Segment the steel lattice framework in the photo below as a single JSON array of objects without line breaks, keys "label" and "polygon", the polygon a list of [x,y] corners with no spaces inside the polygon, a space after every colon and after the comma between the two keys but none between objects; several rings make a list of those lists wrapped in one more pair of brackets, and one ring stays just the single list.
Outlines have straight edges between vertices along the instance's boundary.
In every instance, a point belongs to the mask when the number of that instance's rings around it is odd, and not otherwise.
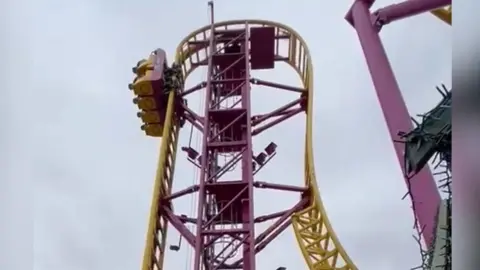
[{"label": "steel lattice framework", "polygon": [[[135,94],[134,102],[140,109],[138,115],[143,121],[142,129],[149,136],[162,138],[149,221],[142,270],[162,270],[164,261],[168,226],[174,227],[194,250],[192,269],[197,270],[237,269],[256,270],[255,257],[291,224],[308,268],[312,270],[358,270],[341,245],[330,224],[318,190],[315,173],[312,147],[313,105],[313,65],[306,43],[294,30],[282,24],[263,20],[237,20],[214,23],[213,3],[211,3],[211,24],[201,28],[188,35],[177,47],[174,63],[169,67],[165,51],[157,49],[145,60],[140,61],[133,70],[137,76],[129,87]],[[397,141],[399,131],[413,130],[407,112],[377,32],[382,26],[392,21],[431,10],[433,14],[447,23],[451,23],[451,9],[436,9],[452,3],[447,0],[412,0],[370,13],[371,0],[357,0],[346,17],[358,33],[392,138]],[[298,114],[306,115],[304,183],[300,186],[289,186],[256,181],[254,175],[276,155],[277,145],[272,141],[261,153],[254,153],[251,138]],[[424,239],[430,247],[434,241],[435,219],[440,201],[438,193],[428,168],[416,172],[412,183],[411,193],[419,223],[425,228]],[[176,192],[172,192],[180,131],[186,122],[201,132],[203,137],[201,150],[189,146],[181,147],[188,159],[200,171],[197,184]],[[298,193],[299,201],[289,209],[263,216],[256,216],[253,210],[255,200],[253,190],[258,188]],[[251,108],[251,85],[275,88],[299,94],[296,99],[268,113],[253,116]],[[277,62],[287,63],[298,75],[302,82],[300,86],[290,86],[255,78],[255,70],[274,69]],[[188,216],[176,213],[173,202],[180,197],[198,195],[197,216]],[[188,95],[204,89],[205,112],[196,112],[188,107]],[[189,89],[185,89],[185,81],[193,71],[201,66],[207,68],[207,78]],[[273,225],[262,232],[255,232],[255,223],[273,220]],[[228,176],[228,170],[236,165],[241,166],[241,177],[234,179]],[[402,169],[407,161],[403,155],[404,145],[395,147]],[[229,155],[229,159],[223,162],[218,159],[222,155]],[[195,225],[195,231],[188,230],[187,224]],[[288,46],[279,46],[284,41]],[[218,249],[218,242],[224,248]],[[179,246],[170,246],[175,250]]]},{"label": "steel lattice framework", "polygon": [[[320,198],[315,177],[312,147],[312,126],[313,66],[306,43],[294,30],[282,24],[259,20],[238,20],[210,24],[192,33],[181,42],[177,49],[176,64],[181,66],[183,78],[187,78],[196,67],[206,66],[208,71],[207,80],[199,83],[194,88],[168,92],[168,101],[163,101],[158,97],[151,97],[157,104],[156,109],[161,102],[166,103],[165,111],[158,111],[156,121],[164,116],[165,120],[162,124],[147,122],[142,128],[150,136],[162,137],[162,142],[153,199],[143,266],[143,270],[162,269],[166,245],[167,226],[171,224],[195,250],[193,269],[255,269],[255,255],[289,226],[293,225],[294,231],[309,269],[336,269],[353,270],[357,269],[347,255],[333,231]],[[252,149],[252,137],[302,112],[306,115],[305,152],[305,180],[303,186],[289,186],[255,181],[253,175],[276,154],[276,145],[272,143],[266,146],[265,151],[254,155]],[[178,136],[182,121],[188,121],[203,133],[203,146],[201,150],[183,147],[189,159],[199,167],[201,172],[198,184],[172,194],[174,167],[177,152]],[[269,113],[261,115],[251,115],[250,100],[250,87],[251,83],[298,93],[297,99]],[[253,212],[253,188],[280,190],[299,193],[299,202],[289,209],[268,215],[256,217]],[[276,62],[288,63],[301,78],[302,85],[298,87],[279,84],[252,77],[254,70],[274,68]],[[199,194],[198,215],[193,217],[175,214],[172,201],[182,196],[190,195],[195,192]],[[156,72],[155,61],[159,61],[157,51],[154,58],[141,63],[135,70],[139,75],[131,87],[135,93],[140,93],[143,81],[152,81],[155,76],[144,72],[143,65],[150,65],[151,74]],[[183,99],[189,94],[205,88],[206,110],[202,116],[188,108]],[[224,172],[235,163],[242,164],[242,179],[223,179]],[[254,231],[254,223],[276,219],[272,226],[260,233]],[[232,159],[224,164],[218,163],[217,155],[222,153],[229,153]],[[224,245],[227,237],[229,242],[225,250],[214,250],[215,243],[222,240]],[[140,115],[145,116],[145,107],[140,106],[146,97],[141,96],[135,101],[143,111]],[[187,230],[186,223],[196,224],[196,233]],[[227,107],[221,104],[228,99],[236,100]],[[288,47],[278,46],[281,40],[287,41]],[[155,96],[155,90],[149,89],[148,93]],[[230,255],[239,252],[236,257]]]},{"label": "steel lattice framework", "polygon": [[[439,176],[440,190],[446,194],[446,198],[439,208],[437,213],[436,228],[434,236],[434,243],[427,249],[421,248],[422,262],[418,269],[443,269],[448,270],[452,269],[451,250],[451,220],[452,214],[451,200],[452,196],[451,185],[451,173],[452,169],[451,165],[452,115],[451,109],[452,103],[452,93],[444,85],[443,88],[437,87],[442,96],[442,100],[430,111],[420,116],[419,122],[412,117],[415,124],[415,128],[409,132],[402,135],[405,145],[405,177],[409,179],[408,184],[411,185],[412,178],[420,171],[427,166],[428,162],[432,160],[436,170],[435,174]],[[415,238],[420,242],[420,237]]]}]

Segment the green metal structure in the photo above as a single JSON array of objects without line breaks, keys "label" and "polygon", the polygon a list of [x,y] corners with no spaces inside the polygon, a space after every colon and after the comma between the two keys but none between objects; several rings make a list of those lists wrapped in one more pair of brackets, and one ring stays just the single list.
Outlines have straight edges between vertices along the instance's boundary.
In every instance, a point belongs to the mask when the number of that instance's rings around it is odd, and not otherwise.
[{"label": "green metal structure", "polygon": [[[445,194],[445,198],[438,211],[438,216],[436,236],[434,245],[426,250],[421,248],[422,261],[421,265],[413,269],[438,270],[452,270],[451,247],[451,224],[452,210],[451,173],[452,169],[451,165],[452,111],[452,96],[451,91],[444,86],[436,88],[442,94],[442,99],[437,106],[424,115],[419,115],[420,121],[413,119],[416,127],[410,132],[401,134],[405,144],[405,171],[409,179],[430,163],[434,166],[435,173],[439,179],[439,188]],[[414,236],[421,247],[421,237]],[[422,229],[418,229],[420,235]]]}]

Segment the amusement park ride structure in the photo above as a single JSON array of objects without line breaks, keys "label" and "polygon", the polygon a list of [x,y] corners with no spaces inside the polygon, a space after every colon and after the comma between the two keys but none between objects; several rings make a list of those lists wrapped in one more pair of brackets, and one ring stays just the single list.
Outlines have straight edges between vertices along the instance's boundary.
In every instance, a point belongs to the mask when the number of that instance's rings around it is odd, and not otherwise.
[{"label": "amusement park ride structure", "polygon": [[[167,246],[167,227],[174,227],[194,250],[192,270],[239,269],[256,270],[255,256],[291,224],[308,269],[315,270],[356,270],[357,268],[341,245],[330,224],[317,187],[312,149],[313,65],[306,43],[294,30],[282,24],[260,20],[243,20],[214,22],[213,3],[209,2],[211,13],[211,24],[197,30],[186,37],[178,46],[174,63],[169,67],[165,51],[157,49],[145,60],[140,61],[133,70],[137,76],[129,87],[135,94],[134,102],[140,109],[138,116],[143,120],[142,130],[149,136],[162,138],[147,235],[142,270],[162,270]],[[411,0],[369,13],[373,0],[356,0],[346,18],[357,31],[392,139],[403,143],[395,143],[395,150],[406,176],[415,212],[426,245],[430,251],[435,248],[435,233],[440,203],[438,189],[426,163],[435,152],[448,152],[448,146],[442,148],[426,135],[433,125],[438,129],[439,125],[425,124],[413,129],[406,107],[378,35],[382,26],[396,20],[429,11],[451,25],[451,9],[442,9],[451,4],[451,0]],[[259,153],[254,153],[251,138],[298,114],[306,115],[304,186],[290,186],[256,181],[255,176],[276,154],[277,145],[272,141]],[[203,137],[202,149],[194,149],[191,145],[181,147],[188,159],[199,171],[199,178],[196,184],[185,189],[172,192],[180,129],[187,123],[201,132]],[[251,84],[293,92],[299,94],[293,101],[269,113],[256,115],[251,112]],[[254,216],[254,190],[258,188],[298,193],[298,202],[289,209],[263,216]],[[300,77],[302,86],[283,85],[253,77],[257,70],[274,69],[278,62],[287,63]],[[191,196],[194,192],[198,195],[197,216],[188,216],[174,213],[174,200],[184,196]],[[205,110],[202,114],[188,108],[188,94],[204,89]],[[207,78],[192,88],[185,90],[185,81],[192,72],[199,67],[207,68]],[[274,224],[260,233],[255,231],[255,223],[271,220]],[[241,179],[232,178],[228,173],[237,163],[241,169]],[[187,224],[193,224],[197,227],[193,232],[187,228]],[[280,42],[288,43],[287,49],[279,46]],[[442,117],[449,114],[441,107]],[[169,249],[178,250],[179,246],[172,245]],[[427,114],[424,123],[430,121]],[[229,156],[227,160],[218,156]]]}]

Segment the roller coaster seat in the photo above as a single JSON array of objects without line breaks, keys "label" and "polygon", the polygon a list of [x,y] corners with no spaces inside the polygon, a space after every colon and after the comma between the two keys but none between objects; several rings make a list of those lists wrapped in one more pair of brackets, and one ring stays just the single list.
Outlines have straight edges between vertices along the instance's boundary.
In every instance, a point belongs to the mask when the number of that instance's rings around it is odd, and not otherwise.
[{"label": "roller coaster seat", "polygon": [[[168,94],[172,91],[180,91],[183,87],[184,82],[182,70],[182,66],[174,63],[172,67],[168,67],[165,50],[157,49],[151,53],[147,60],[140,60],[133,69],[137,76],[129,87],[134,92],[136,96],[133,101],[141,111],[136,114],[142,120],[143,124],[141,128],[147,136],[160,137],[162,136],[168,98]],[[179,122],[183,123],[184,120],[182,116]]]},{"label": "roller coaster seat", "polygon": [[141,128],[145,133],[147,136],[156,137],[161,137],[163,133],[163,124],[145,124],[141,126]]}]

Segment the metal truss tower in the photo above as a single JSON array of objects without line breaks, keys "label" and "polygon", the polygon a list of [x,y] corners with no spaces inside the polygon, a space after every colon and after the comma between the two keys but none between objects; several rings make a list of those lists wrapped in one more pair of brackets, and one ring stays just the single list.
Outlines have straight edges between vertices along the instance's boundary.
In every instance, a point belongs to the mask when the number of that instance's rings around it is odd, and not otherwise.
[{"label": "metal truss tower", "polygon": [[[256,259],[264,248],[291,225],[308,269],[317,270],[358,270],[341,245],[330,224],[319,193],[315,174],[313,156],[313,65],[306,43],[293,29],[278,23],[262,20],[240,20],[214,23],[212,2],[211,5],[211,24],[197,30],[186,37],[177,48],[175,62],[171,67],[167,64],[165,51],[158,49],[145,60],[140,61],[133,70],[137,75],[130,87],[136,96],[134,102],[141,110],[138,115],[143,123],[142,128],[147,136],[161,137],[162,141],[145,248],[142,270],[162,270],[167,250],[166,238],[169,225],[175,228],[193,249],[192,264],[188,269],[201,270],[239,269],[248,270],[257,270]],[[277,153],[277,145],[273,141],[267,145],[253,147],[252,138],[296,115],[305,119],[305,150],[304,181],[299,181],[297,185],[284,185],[256,180],[255,176],[258,171],[269,166],[269,162]],[[202,149],[196,149],[190,145],[181,147],[190,162],[198,168],[199,174],[196,184],[181,190],[173,190],[175,166],[180,130],[186,123],[200,131],[203,137]],[[254,214],[254,189],[262,189],[298,193],[298,201],[287,209],[261,216]],[[274,88],[292,93],[292,101],[269,112],[253,115],[251,110],[252,86]],[[292,67],[301,79],[301,86],[284,85],[254,77],[257,70],[274,69],[280,62]],[[188,216],[175,211],[175,200],[184,196],[198,195],[197,216]],[[188,105],[188,98],[191,93],[204,90],[205,108],[204,112],[194,112]],[[196,68],[207,68],[207,78],[190,89],[184,89],[184,82]],[[263,231],[255,231],[255,223],[270,221],[271,225]],[[170,245],[171,250],[179,250],[181,245]],[[231,172],[233,167],[237,167],[237,178]],[[285,270],[280,265],[276,270]]]},{"label": "metal truss tower", "polygon": [[[164,270],[164,261],[167,250],[167,233],[169,227],[174,227],[193,250],[192,264],[189,269],[198,270],[242,269],[256,270],[256,256],[291,224],[308,270],[357,270],[338,239],[327,217],[316,180],[313,157],[313,65],[306,42],[292,29],[282,24],[263,20],[240,20],[215,23],[211,4],[211,24],[195,31],[186,37],[177,48],[174,64],[169,66],[165,50],[157,49],[147,59],[139,61],[133,71],[137,75],[129,87],[135,95],[134,102],[141,111],[137,114],[143,123],[141,128],[148,136],[162,139],[150,213],[142,270]],[[432,10],[439,7],[451,4],[451,0],[412,0],[370,13],[373,0],[357,0],[346,17],[358,33],[391,136],[397,142],[400,138],[399,132],[413,130],[408,114],[378,34],[382,26],[393,21],[429,10],[445,22],[451,23],[451,10]],[[269,161],[277,154],[277,146],[274,142],[254,149],[252,138],[294,116],[305,115],[305,160],[303,185],[283,185],[259,181],[254,177],[258,171],[268,166]],[[439,212],[440,197],[430,172],[417,164],[419,171],[411,180],[412,201],[428,247],[434,247],[437,216]],[[202,132],[203,140],[201,149],[195,149],[190,145],[181,147],[190,162],[198,168],[199,174],[196,184],[182,190],[173,190],[175,167],[180,131],[186,123]],[[254,212],[254,188],[298,193],[298,202],[288,209],[257,217]],[[292,101],[270,112],[253,116],[251,111],[252,85],[275,88],[297,94]],[[254,77],[256,70],[274,69],[278,62],[291,66],[301,79],[301,86],[291,86],[267,81]],[[176,198],[198,195],[197,216],[188,216],[177,212],[174,207]],[[205,111],[196,113],[188,105],[189,94],[204,89]],[[202,67],[207,69],[207,78],[190,89],[185,89],[185,81],[194,70]],[[407,144],[394,146],[403,170],[410,161],[402,155]],[[270,220],[273,224],[262,232],[255,231],[255,224]],[[229,173],[235,166],[240,169],[239,177],[232,177]],[[170,245],[171,251],[181,249],[179,245]],[[412,138],[403,133],[403,138],[407,141]],[[286,270],[280,265],[276,270]],[[195,229],[191,230],[187,225],[193,225]]]}]

